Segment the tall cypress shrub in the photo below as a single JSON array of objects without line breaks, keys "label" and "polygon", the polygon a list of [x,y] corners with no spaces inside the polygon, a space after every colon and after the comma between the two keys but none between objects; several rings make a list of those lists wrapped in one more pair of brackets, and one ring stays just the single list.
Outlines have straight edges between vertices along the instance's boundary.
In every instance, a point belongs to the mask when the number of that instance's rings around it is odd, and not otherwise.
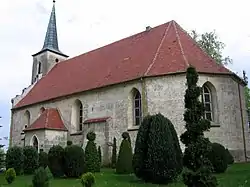
[{"label": "tall cypress shrub", "polygon": [[199,78],[195,68],[193,67],[188,67],[186,75],[187,87],[185,95],[185,108],[184,119],[186,123],[185,127],[186,131],[181,135],[181,140],[185,146],[185,150],[183,160],[183,164],[187,169],[183,174],[183,180],[185,185],[189,187],[197,187],[195,186],[204,187],[213,187],[218,185],[216,178],[212,174],[212,165],[209,159],[209,153],[211,150],[211,144],[208,138],[204,138],[204,131],[208,131],[210,128],[210,121],[204,119],[204,107],[199,98],[202,92],[201,87],[197,86],[198,78]]},{"label": "tall cypress shrub", "polygon": [[116,168],[117,156],[117,151],[116,138],[114,137],[113,139],[112,152],[111,169],[112,167],[113,169]]},{"label": "tall cypress shrub", "polygon": [[128,139],[128,136],[123,136],[122,135],[123,139],[121,143],[119,151],[118,158],[116,165],[116,173],[119,174],[128,174],[132,173],[133,169],[132,168],[132,158],[133,158],[131,145]]},{"label": "tall cypress shrub", "polygon": [[94,141],[95,141],[96,135],[94,132],[89,132],[87,135],[88,142],[87,143],[85,150],[85,155],[87,172],[100,172],[100,163],[97,149],[96,145]]}]

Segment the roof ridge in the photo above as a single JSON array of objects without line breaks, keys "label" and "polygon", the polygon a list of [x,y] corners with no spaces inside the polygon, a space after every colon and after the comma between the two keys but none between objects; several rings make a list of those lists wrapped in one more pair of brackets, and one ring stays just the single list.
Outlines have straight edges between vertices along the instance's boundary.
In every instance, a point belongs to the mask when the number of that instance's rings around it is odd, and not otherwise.
[{"label": "roof ridge", "polygon": [[182,55],[186,66],[189,67],[190,66],[184,52],[181,41],[180,42],[180,37],[178,32],[176,26],[175,22],[173,20],[173,23],[175,31],[179,46],[180,46],[181,53]]},{"label": "roof ridge", "polygon": [[155,62],[160,50],[162,46],[163,42],[165,39],[168,33],[170,27],[173,21],[169,22],[168,21],[168,25],[164,32],[164,34],[157,49],[153,59],[151,63],[148,67],[145,73],[144,74],[145,77],[151,69]]},{"label": "roof ridge", "polygon": [[183,32],[184,32],[188,39],[192,42],[193,42],[194,45],[200,49],[198,50],[201,50],[205,55],[206,56],[215,63],[219,66],[227,70],[229,74],[230,73],[234,74],[231,70],[227,68],[223,65],[218,64],[213,58],[204,51],[194,39],[190,36],[186,30],[184,30],[177,22],[177,24],[181,30]]}]

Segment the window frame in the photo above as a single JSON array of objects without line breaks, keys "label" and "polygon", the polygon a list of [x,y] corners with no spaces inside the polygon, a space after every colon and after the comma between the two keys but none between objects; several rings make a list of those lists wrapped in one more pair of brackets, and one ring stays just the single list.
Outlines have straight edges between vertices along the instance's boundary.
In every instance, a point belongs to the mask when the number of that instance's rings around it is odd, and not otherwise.
[{"label": "window frame", "polygon": [[[206,85],[203,85],[202,88],[202,101],[204,108],[204,118],[210,121],[214,121],[213,108],[213,101],[211,89]],[[210,107],[210,111],[206,110],[206,106],[208,103]],[[211,116],[211,120],[207,118],[207,114],[210,114]],[[208,96],[208,100],[210,101],[206,101],[206,97],[204,96]],[[208,91],[206,92],[205,93],[205,88]]]},{"label": "window frame", "polygon": [[[134,94],[133,101],[133,116],[134,126],[140,126],[142,121],[142,110],[141,95],[139,91],[137,90],[136,89]],[[138,116],[137,114],[138,112]]]}]

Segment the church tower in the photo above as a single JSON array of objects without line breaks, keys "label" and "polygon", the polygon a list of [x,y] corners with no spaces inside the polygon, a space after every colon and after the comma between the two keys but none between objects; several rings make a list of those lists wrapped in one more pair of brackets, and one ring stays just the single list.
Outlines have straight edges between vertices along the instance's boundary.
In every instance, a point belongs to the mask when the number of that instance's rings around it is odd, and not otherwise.
[{"label": "church tower", "polygon": [[32,75],[31,84],[32,84],[37,81],[43,76],[47,74],[53,67],[55,65],[61,61],[62,61],[68,58],[68,56],[62,53],[59,49],[58,45],[57,30],[56,21],[55,4],[55,0],[53,0],[53,6],[49,21],[45,38],[43,48],[37,53],[33,55],[33,62]]}]

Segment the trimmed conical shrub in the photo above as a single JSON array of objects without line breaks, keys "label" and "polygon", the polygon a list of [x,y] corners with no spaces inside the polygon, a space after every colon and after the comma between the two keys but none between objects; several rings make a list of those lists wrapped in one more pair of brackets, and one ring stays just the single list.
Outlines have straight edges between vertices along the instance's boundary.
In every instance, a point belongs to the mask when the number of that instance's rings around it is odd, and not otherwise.
[{"label": "trimmed conical shrub", "polygon": [[85,169],[85,164],[84,151],[80,146],[76,145],[70,145],[66,147],[64,153],[64,172],[66,176],[71,177],[78,177],[82,175],[84,173]]},{"label": "trimmed conical shrub", "polygon": [[183,154],[181,149],[180,144],[177,133],[174,127],[174,126],[170,120],[166,118],[167,122],[171,132],[173,139],[173,143],[175,148],[176,154],[177,165],[176,167],[178,175],[182,172],[183,168]]},{"label": "trimmed conical shrub", "polygon": [[151,121],[151,116],[149,115],[143,119],[142,123],[139,128],[137,135],[135,144],[135,148],[132,162],[133,170],[135,174],[138,178],[146,180],[147,171],[146,170],[146,164],[145,162],[147,158],[148,146],[148,141],[149,135],[148,137],[150,126]]},{"label": "trimmed conical shrub", "polygon": [[89,132],[87,135],[87,137],[88,141],[86,146],[85,151],[86,166],[87,172],[100,172],[100,163],[97,149],[96,145],[94,141],[96,137],[96,134],[93,132]]},{"label": "trimmed conical shrub", "polygon": [[142,179],[147,182],[158,183],[158,184],[165,183],[169,183],[176,179],[182,170],[182,155],[180,146],[178,140],[177,134],[171,121],[165,118],[162,114],[158,114],[150,116],[150,114],[144,118],[137,135],[134,154],[133,159],[133,166],[134,172],[137,177]]},{"label": "trimmed conical shrub", "polygon": [[124,137],[123,135],[123,139],[121,143],[119,151],[118,158],[116,165],[116,173],[119,174],[129,174],[133,172],[132,165],[132,150],[131,145],[128,139],[128,137]]},{"label": "trimmed conical shrub", "polygon": [[116,138],[114,137],[113,139],[112,152],[111,164],[111,168],[114,168],[112,169],[116,168],[117,158],[117,151]]}]

